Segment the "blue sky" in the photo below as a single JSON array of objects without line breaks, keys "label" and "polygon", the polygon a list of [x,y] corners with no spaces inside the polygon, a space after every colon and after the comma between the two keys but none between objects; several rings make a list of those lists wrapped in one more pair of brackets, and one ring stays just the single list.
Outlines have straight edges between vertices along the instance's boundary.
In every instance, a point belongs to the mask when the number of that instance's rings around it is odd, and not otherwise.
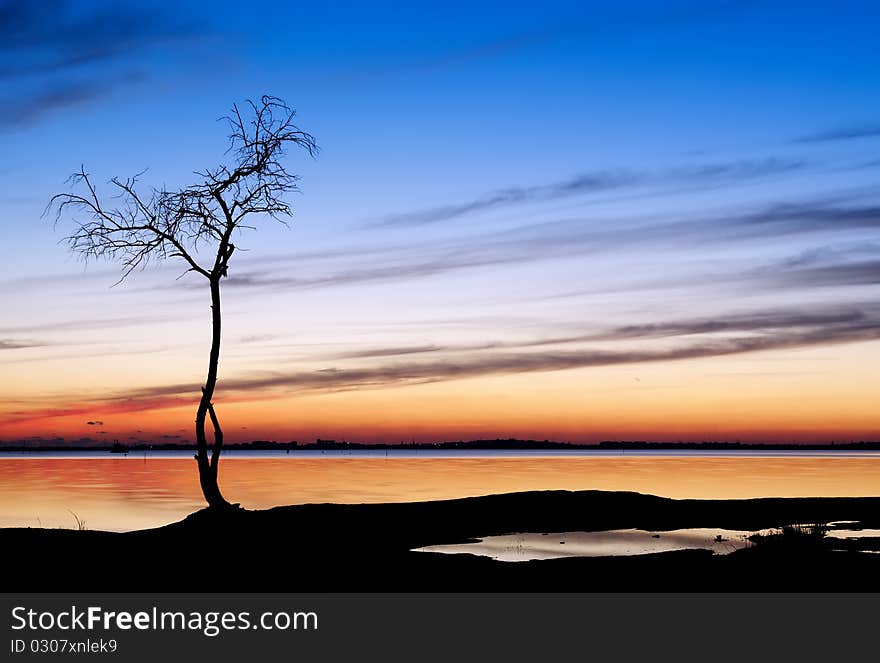
[{"label": "blue sky", "polygon": [[[45,402],[83,391],[98,404],[187,385],[201,373],[201,294],[169,265],[135,275],[113,291],[114,265],[81,265],[57,242],[65,230],[40,217],[49,198],[81,164],[100,182],[148,169],[144,183],[178,187],[223,157],[226,130],[216,120],[234,102],[268,93],[285,98],[322,148],[316,159],[291,153],[290,168],[303,176],[292,229],[267,224],[240,244],[247,247],[226,284],[227,310],[234,321],[225,344],[225,376],[242,391],[287,398],[316,374],[350,375],[318,389],[364,391],[491,376],[517,384],[523,373],[571,373],[590,384],[593,352],[613,352],[621,364],[725,356],[731,351],[809,349],[836,352],[839,344],[857,342],[874,359],[880,330],[877,175],[880,170],[880,55],[876,46],[880,9],[875,2],[749,2],[497,3],[225,3],[140,4],[0,2],[0,142],[2,245],[3,358],[18,384],[3,395],[11,422]],[[129,370],[95,383],[71,357],[95,357],[117,352]],[[845,381],[857,357],[832,356],[834,380]],[[54,391],[44,382],[47,370],[80,375]],[[878,422],[860,410],[852,431],[876,431]],[[178,370],[141,370],[159,352]],[[731,378],[717,397],[752,388]],[[649,325],[668,326],[662,335],[631,332]],[[777,387],[796,402],[797,380]],[[825,413],[836,422],[847,418],[840,409]],[[528,354],[536,342],[553,353]],[[481,419],[476,432],[496,431]],[[816,388],[830,377],[818,370]]]}]

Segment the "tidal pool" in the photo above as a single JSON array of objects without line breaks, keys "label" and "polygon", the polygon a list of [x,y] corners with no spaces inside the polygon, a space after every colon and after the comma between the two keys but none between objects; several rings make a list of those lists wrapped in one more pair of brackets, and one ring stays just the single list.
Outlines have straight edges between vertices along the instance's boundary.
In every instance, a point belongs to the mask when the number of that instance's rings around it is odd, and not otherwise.
[{"label": "tidal pool", "polygon": [[[415,549],[416,552],[430,552],[451,554],[468,553],[507,562],[519,562],[570,557],[630,556],[696,549],[710,550],[715,554],[726,554],[752,545],[748,537],[757,534],[768,535],[778,530],[743,531],[714,528],[691,528],[665,531],[650,531],[638,529],[626,529],[588,532],[520,533],[485,537],[474,542],[428,546]],[[832,523],[826,535],[836,539],[868,538],[880,537],[880,530],[859,528],[857,523]]]}]

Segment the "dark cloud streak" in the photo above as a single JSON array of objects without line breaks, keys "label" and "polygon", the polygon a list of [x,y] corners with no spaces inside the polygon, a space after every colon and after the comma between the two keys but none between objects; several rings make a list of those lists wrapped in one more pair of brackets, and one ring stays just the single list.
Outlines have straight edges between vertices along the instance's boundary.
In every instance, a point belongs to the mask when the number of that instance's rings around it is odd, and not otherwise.
[{"label": "dark cloud streak", "polygon": [[838,128],[807,135],[800,138],[794,141],[800,143],[813,143],[845,141],[880,137],[880,124],[864,124]]},{"label": "dark cloud streak", "polygon": [[142,326],[161,323],[179,319],[176,317],[157,315],[148,316],[139,316],[110,318],[78,319],[50,323],[0,327],[0,334],[14,334],[35,332],[42,333],[57,331],[82,331],[102,329],[109,329],[133,326]]},{"label": "dark cloud streak", "polygon": [[151,11],[114,2],[85,12],[73,2],[62,0],[5,0],[0,6],[0,78],[19,78],[41,73],[62,74],[87,64],[109,60],[177,38],[189,38],[195,33],[195,25],[180,19],[177,13]]},{"label": "dark cloud streak", "polygon": [[783,271],[773,279],[776,283],[790,287],[834,287],[868,285],[875,285],[880,284],[880,260],[862,261],[836,264]]},{"label": "dark cloud streak", "polygon": [[790,172],[805,167],[806,162],[769,158],[758,160],[718,163],[672,168],[664,172],[655,173],[624,171],[602,171],[583,174],[564,180],[548,184],[505,188],[487,193],[469,200],[411,212],[390,215],[366,224],[366,228],[381,228],[416,227],[451,220],[475,213],[522,204],[551,201],[576,196],[618,189],[655,185],[734,182]]},{"label": "dark cloud streak", "polygon": [[120,86],[140,81],[146,76],[136,70],[132,56],[170,42],[196,39],[200,33],[195,23],[182,18],[179,11],[171,12],[113,3],[104,6],[82,5],[63,0],[4,0],[0,5],[0,79],[5,89],[0,104],[0,127],[19,127],[39,121],[48,114],[88,103],[108,95]]},{"label": "dark cloud streak", "polygon": [[0,339],[0,350],[13,350],[44,347],[48,344],[35,341],[27,341],[11,339]]},{"label": "dark cloud streak", "polygon": [[[867,311],[874,310],[869,306],[812,313],[802,313],[788,310],[758,312],[753,314],[728,316],[723,318],[682,320],[664,323],[621,326],[602,331],[522,341],[491,341],[475,344],[407,346],[374,348],[333,355],[337,359],[362,359],[415,354],[469,352],[503,349],[510,350],[591,342],[667,338],[723,333],[764,332],[798,328],[847,326],[853,329],[874,328],[880,325],[880,319],[875,321]],[[880,307],[876,313],[880,317]]]},{"label": "dark cloud streak", "polygon": [[[511,229],[433,242],[392,247],[384,252],[351,250],[347,261],[368,260],[364,266],[348,266],[339,270],[300,276],[285,276],[283,266],[277,272],[257,271],[234,274],[223,284],[232,287],[259,287],[271,289],[307,289],[397,281],[430,276],[466,269],[504,265],[635,248],[648,245],[655,249],[666,244],[679,247],[685,242],[692,243],[768,240],[809,233],[880,229],[880,207],[871,205],[847,207],[818,203],[773,205],[757,212],[637,226],[623,226],[615,220],[573,219],[530,224]],[[778,274],[765,270],[750,276],[775,278]],[[345,261],[346,256],[337,252],[333,258]]]},{"label": "dark cloud streak", "polygon": [[0,104],[0,127],[19,127],[39,121],[44,115],[96,100],[108,94],[113,87],[105,82],[99,84],[95,82],[65,84],[39,91],[29,96],[22,97],[20,101],[14,102],[10,100]]},{"label": "dark cloud streak", "polygon": [[566,197],[598,192],[636,184],[640,178],[634,174],[624,173],[597,172],[546,185],[507,188],[488,193],[471,200],[418,211],[387,216],[366,226],[371,228],[380,227],[410,227],[426,225],[457,218],[473,213],[524,203],[553,200]]},{"label": "dark cloud streak", "polygon": [[[459,352],[431,362],[393,362],[374,366],[271,373],[258,376],[227,379],[220,385],[223,391],[240,397],[250,392],[262,392],[279,389],[294,393],[317,393],[390,387],[498,375],[565,370],[591,367],[698,359],[774,350],[831,345],[880,339],[880,307],[866,307],[846,310],[834,309],[805,314],[788,311],[770,311],[718,320],[698,319],[657,324],[622,327],[600,334],[591,334],[521,343],[517,352],[473,351],[487,346],[463,346],[455,349]],[[530,347],[571,342],[576,340],[654,338],[661,337],[680,337],[684,342],[675,346],[651,349],[601,350],[594,349],[522,351]],[[109,400],[118,406],[130,401],[136,408],[142,400],[161,402],[167,398],[198,393],[199,386],[194,383],[147,388]],[[373,357],[391,356],[395,348],[375,350]],[[516,345],[489,344],[488,347],[511,349]],[[401,354],[418,354],[418,348],[405,349]],[[722,337],[706,337],[719,332],[737,335]],[[434,346],[423,348],[424,353],[435,353]],[[695,340],[690,336],[704,336]]]}]

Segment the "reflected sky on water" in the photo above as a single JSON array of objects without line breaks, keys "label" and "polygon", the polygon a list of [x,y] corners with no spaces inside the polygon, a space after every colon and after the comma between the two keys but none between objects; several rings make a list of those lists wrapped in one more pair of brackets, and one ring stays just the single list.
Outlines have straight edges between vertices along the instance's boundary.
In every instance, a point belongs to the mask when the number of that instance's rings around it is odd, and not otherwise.
[{"label": "reflected sky on water", "polygon": [[[677,498],[728,498],[820,496],[880,496],[880,454],[779,454],[772,455],[672,454],[533,455],[529,454],[404,454],[373,452],[369,454],[229,454],[220,465],[221,486],[227,498],[249,509],[303,503],[371,503],[432,500],[530,490],[625,490]],[[188,454],[148,455],[133,453],[126,456],[106,454],[75,458],[16,454],[0,454],[0,527],[77,527],[73,513],[89,528],[121,531],[162,525],[174,521],[203,506],[194,462]]]}]

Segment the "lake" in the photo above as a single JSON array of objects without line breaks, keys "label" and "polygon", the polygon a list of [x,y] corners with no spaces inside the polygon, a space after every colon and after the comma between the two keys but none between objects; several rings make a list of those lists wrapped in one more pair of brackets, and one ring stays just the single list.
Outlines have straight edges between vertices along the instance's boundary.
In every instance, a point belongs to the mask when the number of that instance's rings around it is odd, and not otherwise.
[{"label": "lake", "polygon": [[[537,452],[382,450],[364,451],[227,452],[220,466],[221,486],[227,498],[251,509],[288,504],[335,502],[343,503],[421,501],[529,490],[625,490],[676,498],[723,498],[831,496],[880,496],[880,452],[656,451],[543,451]],[[36,453],[0,452],[0,527],[75,527],[78,518],[86,528],[119,531],[158,526],[174,521],[203,506],[191,452],[154,452],[123,455],[99,452]]]}]

